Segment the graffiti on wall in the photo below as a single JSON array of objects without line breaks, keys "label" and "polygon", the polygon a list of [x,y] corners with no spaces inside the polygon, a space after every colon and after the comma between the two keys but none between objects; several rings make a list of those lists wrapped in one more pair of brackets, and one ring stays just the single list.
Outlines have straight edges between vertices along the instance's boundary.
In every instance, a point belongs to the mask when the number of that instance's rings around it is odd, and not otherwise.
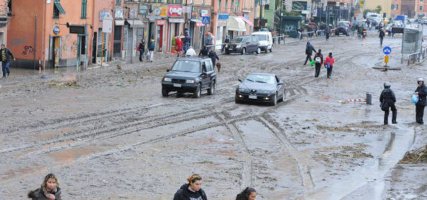
[{"label": "graffiti on wall", "polygon": [[32,55],[34,52],[34,50],[32,46],[24,46],[22,53],[22,55],[26,56],[27,55]]}]

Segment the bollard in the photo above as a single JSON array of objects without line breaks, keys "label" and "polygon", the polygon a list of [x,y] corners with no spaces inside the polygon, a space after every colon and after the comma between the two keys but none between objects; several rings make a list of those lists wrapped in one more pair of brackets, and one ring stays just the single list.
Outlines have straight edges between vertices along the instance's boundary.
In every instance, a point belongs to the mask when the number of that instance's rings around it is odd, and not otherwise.
[{"label": "bollard", "polygon": [[372,105],[372,95],[371,94],[367,92],[366,95],[366,101],[367,105]]}]

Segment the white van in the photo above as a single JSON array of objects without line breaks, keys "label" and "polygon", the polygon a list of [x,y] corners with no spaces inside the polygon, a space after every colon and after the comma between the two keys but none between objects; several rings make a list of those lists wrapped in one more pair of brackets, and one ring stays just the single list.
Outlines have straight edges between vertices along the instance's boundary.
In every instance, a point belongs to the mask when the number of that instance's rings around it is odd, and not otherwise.
[{"label": "white van", "polygon": [[267,53],[268,51],[271,52],[272,52],[273,40],[271,32],[263,31],[261,32],[256,32],[252,33],[252,35],[257,37],[259,41],[259,43],[258,44],[261,49]]}]

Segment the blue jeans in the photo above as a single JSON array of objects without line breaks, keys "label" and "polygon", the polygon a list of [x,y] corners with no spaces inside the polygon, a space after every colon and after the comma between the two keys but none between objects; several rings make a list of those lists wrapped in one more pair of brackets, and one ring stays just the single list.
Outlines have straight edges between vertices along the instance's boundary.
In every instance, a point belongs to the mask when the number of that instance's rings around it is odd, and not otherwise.
[{"label": "blue jeans", "polygon": [[10,72],[10,61],[3,61],[2,63],[2,67],[3,77],[6,77],[6,75],[9,76]]}]

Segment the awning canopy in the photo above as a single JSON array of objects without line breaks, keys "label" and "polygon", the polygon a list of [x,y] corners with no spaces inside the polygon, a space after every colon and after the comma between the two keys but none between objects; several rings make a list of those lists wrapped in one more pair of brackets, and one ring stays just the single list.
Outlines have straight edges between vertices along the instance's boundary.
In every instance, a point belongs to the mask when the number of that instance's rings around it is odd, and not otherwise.
[{"label": "awning canopy", "polygon": [[245,32],[246,30],[245,22],[240,17],[234,16],[230,16],[228,20],[227,21],[227,28],[230,32],[231,31]]},{"label": "awning canopy", "polygon": [[54,3],[55,8],[59,11],[60,14],[65,14],[65,11],[60,2],[56,1]]},{"label": "awning canopy", "polygon": [[144,24],[142,20],[126,20],[126,21],[130,26],[131,27],[144,27]]},{"label": "awning canopy", "polygon": [[115,20],[115,25],[118,26],[123,26],[124,24],[124,20]]},{"label": "awning canopy", "polygon": [[239,17],[248,24],[248,25],[253,27],[254,26],[252,22],[244,17],[242,16]]}]

